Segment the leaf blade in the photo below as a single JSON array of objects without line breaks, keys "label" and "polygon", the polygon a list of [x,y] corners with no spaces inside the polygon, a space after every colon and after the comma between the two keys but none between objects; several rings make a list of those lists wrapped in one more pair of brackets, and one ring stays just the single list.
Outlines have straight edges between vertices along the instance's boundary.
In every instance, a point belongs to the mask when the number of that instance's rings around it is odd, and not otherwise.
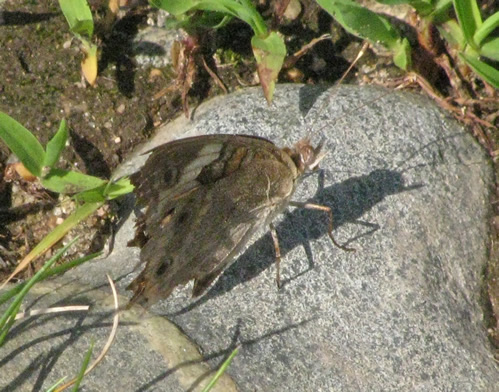
[{"label": "leaf blade", "polygon": [[45,158],[45,151],[34,135],[22,125],[11,117],[0,111],[0,138],[6,143],[9,148],[19,159],[28,170],[34,175],[38,177],[42,176],[42,171]]}]

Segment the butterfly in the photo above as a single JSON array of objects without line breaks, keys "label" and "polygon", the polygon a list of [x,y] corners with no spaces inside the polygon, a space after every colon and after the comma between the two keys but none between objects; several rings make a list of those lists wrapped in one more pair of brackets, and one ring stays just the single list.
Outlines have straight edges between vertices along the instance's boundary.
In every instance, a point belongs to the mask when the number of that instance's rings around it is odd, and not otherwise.
[{"label": "butterfly", "polygon": [[160,146],[153,150],[142,169],[130,177],[139,201],[146,208],[136,222],[136,236],[128,245],[141,247],[140,259],[146,266],[128,288],[135,292],[129,304],[137,303],[147,308],[161,299],[167,298],[176,286],[185,284],[194,279],[192,295],[196,297],[202,294],[244,247],[255,232],[265,225],[269,224],[276,252],[277,282],[279,286],[279,269],[280,253],[277,235],[271,221],[289,205],[322,210],[330,215],[329,236],[335,245],[347,251],[353,250],[337,243],[332,234],[332,213],[329,207],[291,201],[292,195],[305,173],[315,170],[325,154],[322,141],[315,148],[306,137],[290,148],[280,148],[267,139],[246,135],[215,134],[179,139]]}]

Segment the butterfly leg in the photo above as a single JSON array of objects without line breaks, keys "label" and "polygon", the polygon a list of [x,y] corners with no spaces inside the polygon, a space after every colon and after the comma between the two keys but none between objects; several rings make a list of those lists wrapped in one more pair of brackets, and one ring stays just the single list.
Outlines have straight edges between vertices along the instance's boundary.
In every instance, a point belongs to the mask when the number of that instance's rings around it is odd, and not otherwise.
[{"label": "butterfly leg", "polygon": [[329,219],[328,235],[335,246],[345,251],[356,251],[355,249],[339,244],[335,239],[333,235],[333,216],[331,208],[326,206],[315,204],[309,203],[293,202],[293,201],[289,203],[290,205],[298,208],[302,208],[323,211],[328,213]]},{"label": "butterfly leg", "polygon": [[275,251],[276,263],[275,261],[276,267],[276,282],[279,289],[281,287],[280,276],[280,267],[281,255],[277,232],[274,225],[270,222],[270,231],[274,245]]}]

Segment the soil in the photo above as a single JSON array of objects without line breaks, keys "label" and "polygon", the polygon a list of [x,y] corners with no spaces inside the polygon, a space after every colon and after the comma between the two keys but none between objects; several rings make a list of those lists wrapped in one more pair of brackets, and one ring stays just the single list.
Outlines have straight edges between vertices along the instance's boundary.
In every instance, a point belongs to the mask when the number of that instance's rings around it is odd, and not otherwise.
[{"label": "soil", "polygon": [[[183,114],[182,87],[172,66],[157,69],[152,66],[139,66],[135,60],[131,39],[152,20],[157,19],[157,11],[143,5],[128,10],[110,23],[104,12],[105,1],[90,1],[96,27],[94,41],[100,48],[98,77],[95,86],[91,87],[82,79],[80,65],[83,55],[78,42],[71,33],[57,3],[51,0],[8,0],[3,3],[0,21],[0,109],[24,125],[44,146],[57,130],[61,119],[65,118],[70,128],[70,143],[64,151],[59,167],[74,170],[108,179],[113,171],[135,147],[150,136],[155,126]],[[63,219],[73,211],[74,203],[67,197],[51,194],[35,184],[17,178],[13,180],[4,176],[10,154],[6,146],[0,142],[0,281],[10,274],[18,261]],[[293,53],[323,33],[332,33],[334,39],[320,42],[288,70],[281,72],[279,82],[333,83],[342,75],[359,50],[361,41],[345,32],[309,1],[302,1],[304,7],[298,19],[281,22],[279,29],[285,36],[288,53]],[[222,91],[199,61],[201,55],[230,91],[256,83],[256,70],[250,46],[241,47],[240,42],[249,42],[252,32],[244,23],[233,22],[222,29],[205,34],[195,43],[199,49],[193,81],[188,97],[190,107]],[[80,237],[79,246],[73,247],[69,256],[88,254],[102,248],[111,231],[114,208],[112,204],[100,210],[96,216],[87,219],[78,230]],[[390,57],[377,57],[369,50],[348,78],[350,83],[362,83],[373,80],[396,84],[402,73],[393,65]],[[499,286],[496,282],[499,275],[498,256],[494,258],[489,271],[491,286],[497,289],[494,299],[499,303]],[[25,278],[37,270],[44,260],[35,262],[21,278]],[[494,334],[495,319],[491,316],[491,338]],[[155,97],[161,90],[169,93]]]},{"label": "soil", "polygon": [[[90,87],[82,78],[80,63],[83,57],[79,42],[69,30],[68,25],[56,2],[45,0],[35,2],[10,0],[3,4],[3,24],[0,29],[0,109],[11,116],[32,132],[44,146],[57,130],[61,120],[65,118],[70,128],[70,143],[64,151],[58,167],[74,170],[107,179],[133,148],[151,135],[153,127],[180,114],[182,109],[181,90],[170,87],[175,86],[175,71],[170,67],[158,70],[150,66],[139,67],[134,60],[132,40],[139,30],[146,28],[148,18],[155,18],[157,12],[148,7],[140,7],[130,10],[110,24],[105,17],[102,4],[94,1],[92,9],[96,26],[94,40],[100,47],[98,78],[94,87]],[[29,184],[21,179],[7,183],[4,177],[0,183],[0,220],[0,279],[8,274],[20,259],[63,219],[72,212],[74,205],[66,198],[48,193],[35,184]],[[236,43],[251,41],[251,31],[242,23],[236,22],[217,35],[207,34],[198,44],[203,50],[204,57],[211,60],[216,49],[218,62],[230,62],[217,68],[218,74],[230,91],[245,85],[255,84],[256,71],[250,46],[242,47]],[[301,60],[296,68],[298,75],[283,74],[283,81],[335,81],[349,65],[348,59],[357,53],[360,41],[356,39],[345,40],[345,33],[337,35],[335,52],[331,43],[323,42],[316,46],[316,50]],[[74,255],[90,251],[100,250],[110,231],[109,215],[101,211],[99,220],[89,219],[87,230],[78,229],[80,247],[71,247]],[[297,27],[289,24],[288,28],[290,50],[297,50],[314,37],[325,22],[310,10],[305,18],[312,27],[300,27],[301,35],[296,34]],[[189,98],[191,106],[210,96],[221,92],[202,66],[198,66]],[[0,141],[0,168],[3,173],[10,153]],[[43,263],[43,258],[27,273],[27,277]],[[158,99],[152,97],[165,89],[169,91]],[[67,208],[53,209],[62,202]],[[209,65],[213,68],[217,67],[213,59]]]},{"label": "soil", "polygon": [[[0,109],[24,125],[44,146],[57,130],[61,120],[65,118],[70,128],[70,143],[64,151],[59,167],[78,171],[103,178],[109,178],[113,170],[135,146],[150,135],[153,125],[162,122],[175,115],[180,107],[179,96],[168,96],[159,101],[152,100],[152,95],[169,84],[170,80],[160,75],[150,78],[150,70],[135,67],[130,43],[138,28],[146,24],[147,12],[131,13],[116,23],[111,34],[100,39],[101,52],[98,79],[95,87],[91,87],[82,80],[80,65],[83,56],[78,42],[69,31],[67,23],[55,1],[7,1],[3,8],[4,25],[0,29]],[[16,183],[7,184],[1,180],[0,247],[4,274],[35,245],[63,218],[72,212],[71,206],[62,210],[54,217],[53,209],[58,203],[57,195],[50,195],[40,189],[33,194],[33,186]],[[88,240],[92,245],[90,251],[100,250],[109,230],[109,218],[95,220],[91,218],[87,221],[88,230],[79,230],[81,249],[73,248],[73,253],[88,252]],[[0,143],[0,159],[4,169],[9,152],[4,144]]]}]

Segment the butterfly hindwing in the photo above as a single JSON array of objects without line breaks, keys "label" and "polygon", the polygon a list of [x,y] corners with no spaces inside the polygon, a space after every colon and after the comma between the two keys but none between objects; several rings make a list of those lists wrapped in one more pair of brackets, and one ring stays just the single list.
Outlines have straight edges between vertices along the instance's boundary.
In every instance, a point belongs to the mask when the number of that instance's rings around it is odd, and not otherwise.
[{"label": "butterfly hindwing", "polygon": [[201,294],[241,250],[255,231],[262,225],[270,221],[286,202],[293,192],[296,168],[288,155],[267,140],[250,136],[210,135],[177,140],[159,147],[153,151],[143,169],[131,177],[140,203],[146,206],[143,216],[138,220],[136,237],[141,246],[141,261],[147,265],[137,279],[130,286],[135,292],[132,301],[148,305],[162,298],[166,298],[176,286],[195,279],[193,295]]}]

